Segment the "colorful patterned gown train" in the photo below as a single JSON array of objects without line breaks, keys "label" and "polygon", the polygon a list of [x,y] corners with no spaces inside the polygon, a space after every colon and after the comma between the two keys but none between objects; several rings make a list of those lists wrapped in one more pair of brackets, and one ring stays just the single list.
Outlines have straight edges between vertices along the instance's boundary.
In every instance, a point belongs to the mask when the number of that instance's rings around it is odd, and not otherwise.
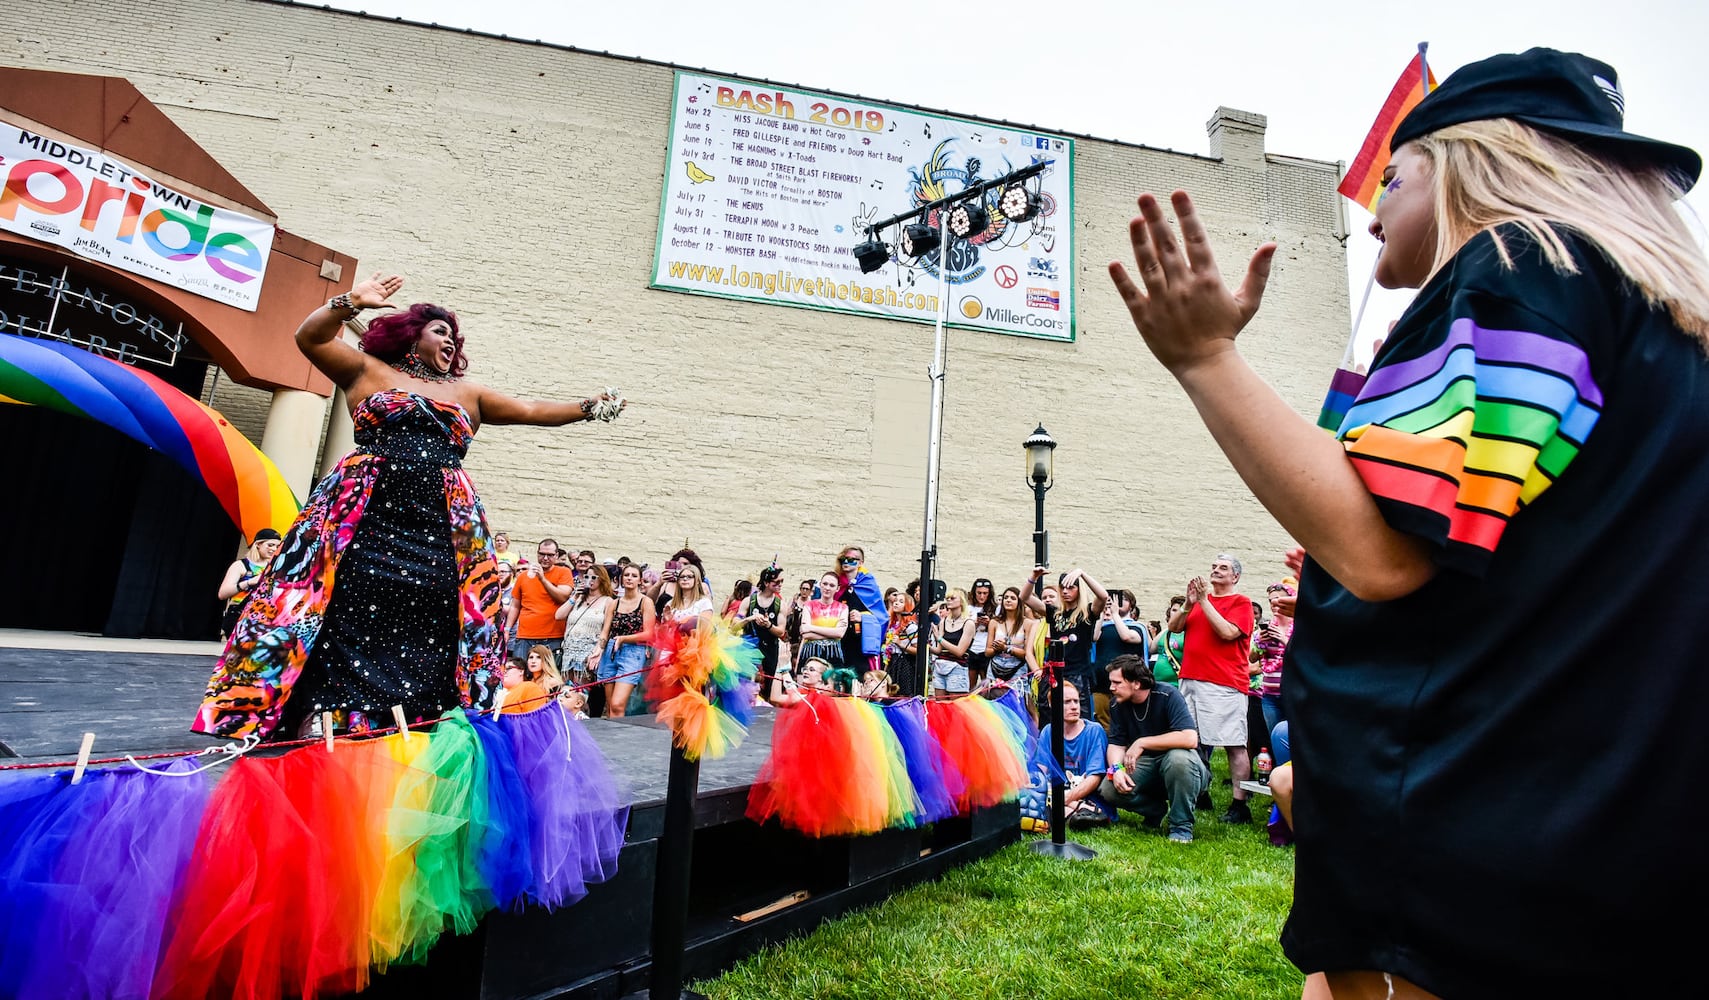
[{"label": "colorful patterned gown train", "polygon": [[452,707],[488,708],[503,672],[502,626],[494,552],[482,504],[460,461],[475,433],[462,407],[400,390],[385,390],[365,398],[354,410],[356,448],[316,486],[248,602],[214,672],[191,730],[222,736],[268,735],[278,728],[287,739],[310,714],[334,710],[341,726],[356,731],[390,724],[390,706],[401,704],[411,719],[436,718]]}]

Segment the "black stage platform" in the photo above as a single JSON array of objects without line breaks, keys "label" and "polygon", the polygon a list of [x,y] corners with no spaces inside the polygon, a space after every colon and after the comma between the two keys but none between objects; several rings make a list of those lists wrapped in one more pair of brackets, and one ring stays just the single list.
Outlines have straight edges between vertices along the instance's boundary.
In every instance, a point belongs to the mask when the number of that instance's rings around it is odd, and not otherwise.
[{"label": "black stage platform", "polygon": [[[991,853],[1020,838],[1018,810],[1012,803],[924,829],[817,841],[744,819],[748,789],[770,749],[772,712],[762,708],[744,746],[723,760],[704,762],[696,801],[689,925],[684,966],[688,978],[709,977],[768,944],[806,931],[852,908],[877,903],[900,888]],[[363,994],[372,997],[615,998],[646,988],[650,970],[654,875],[659,854],[669,753],[669,734],[646,718],[586,722],[633,805],[618,875],[579,903],[554,913],[492,914],[473,935],[442,940],[425,967],[393,969]],[[83,732],[96,732],[94,757],[200,748],[220,742],[187,732],[208,675],[210,656],[0,649],[0,755],[39,759],[74,759]]]}]

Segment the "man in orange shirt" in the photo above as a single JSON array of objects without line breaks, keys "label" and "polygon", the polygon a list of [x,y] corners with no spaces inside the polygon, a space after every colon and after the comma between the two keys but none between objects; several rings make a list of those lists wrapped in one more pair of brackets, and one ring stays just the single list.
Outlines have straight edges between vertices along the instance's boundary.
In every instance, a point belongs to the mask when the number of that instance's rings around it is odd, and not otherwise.
[{"label": "man in orange shirt", "polygon": [[[1211,751],[1220,746],[1225,750],[1233,783],[1233,802],[1219,818],[1226,823],[1251,823],[1251,815],[1241,783],[1250,778],[1250,756],[1247,748],[1248,660],[1254,617],[1250,600],[1236,591],[1242,568],[1239,559],[1221,552],[1212,561],[1209,581],[1197,576],[1186,587],[1187,605],[1169,618],[1168,630],[1185,632],[1180,689],[1197,723],[1199,753],[1209,767]],[[1208,789],[1196,804],[1198,809],[1210,809]]]},{"label": "man in orange shirt", "polygon": [[561,654],[565,623],[555,617],[556,609],[572,595],[574,577],[571,570],[559,564],[561,553],[556,541],[548,538],[541,541],[537,547],[537,562],[527,565],[520,573],[514,585],[509,633],[517,637],[510,642],[509,652],[512,657],[526,657],[529,647],[542,644],[552,650],[554,658]]}]

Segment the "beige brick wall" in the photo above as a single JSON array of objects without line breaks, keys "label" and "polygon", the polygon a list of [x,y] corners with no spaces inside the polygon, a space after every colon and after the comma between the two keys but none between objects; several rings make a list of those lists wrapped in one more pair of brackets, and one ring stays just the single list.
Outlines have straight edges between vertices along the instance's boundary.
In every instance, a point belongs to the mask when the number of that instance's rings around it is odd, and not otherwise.
[{"label": "beige brick wall", "polygon": [[[921,539],[930,326],[649,290],[672,91],[671,67],[318,10],[236,0],[78,0],[70,17],[62,0],[12,0],[0,61],[32,68],[126,76],[276,211],[287,229],[408,277],[407,294],[457,308],[470,339],[473,377],[515,395],[574,398],[611,383],[633,401],[615,425],[483,430],[468,461],[495,524],[526,545],[548,533],[566,544],[658,562],[686,538],[702,553],[721,592],[780,553],[791,576],[814,576],[844,543],[861,541],[885,586],[914,577]],[[1083,564],[1107,583],[1135,588],[1150,615],[1220,548],[1245,556],[1249,594],[1278,573],[1286,538],[1232,473],[1180,391],[1146,351],[1103,273],[1107,260],[1126,257],[1125,224],[1138,191],[1187,187],[1197,198],[1231,276],[1264,238],[1281,244],[1264,311],[1242,339],[1248,357],[1302,415],[1314,416],[1349,327],[1344,248],[1335,238],[1334,165],[1243,151],[1229,162],[1098,140],[1079,140],[1074,164],[1078,340],[1073,345],[954,330],[950,339],[940,507],[942,576],[962,587],[977,574],[1017,583],[1031,561],[1032,506],[1019,445],[1040,420],[1060,443],[1047,511],[1057,567]],[[245,409],[239,426],[258,437],[247,396],[222,386],[219,403]]]}]

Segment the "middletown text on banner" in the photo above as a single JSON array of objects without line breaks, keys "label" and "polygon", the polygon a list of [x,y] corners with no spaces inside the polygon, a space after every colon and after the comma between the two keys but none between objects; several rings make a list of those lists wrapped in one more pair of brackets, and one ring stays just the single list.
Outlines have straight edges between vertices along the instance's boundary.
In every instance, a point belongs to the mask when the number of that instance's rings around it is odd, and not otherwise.
[{"label": "middletown text on banner", "polygon": [[108,156],[0,121],[0,229],[36,240],[191,293],[252,312],[256,310],[275,228],[270,223],[200,201]]}]

